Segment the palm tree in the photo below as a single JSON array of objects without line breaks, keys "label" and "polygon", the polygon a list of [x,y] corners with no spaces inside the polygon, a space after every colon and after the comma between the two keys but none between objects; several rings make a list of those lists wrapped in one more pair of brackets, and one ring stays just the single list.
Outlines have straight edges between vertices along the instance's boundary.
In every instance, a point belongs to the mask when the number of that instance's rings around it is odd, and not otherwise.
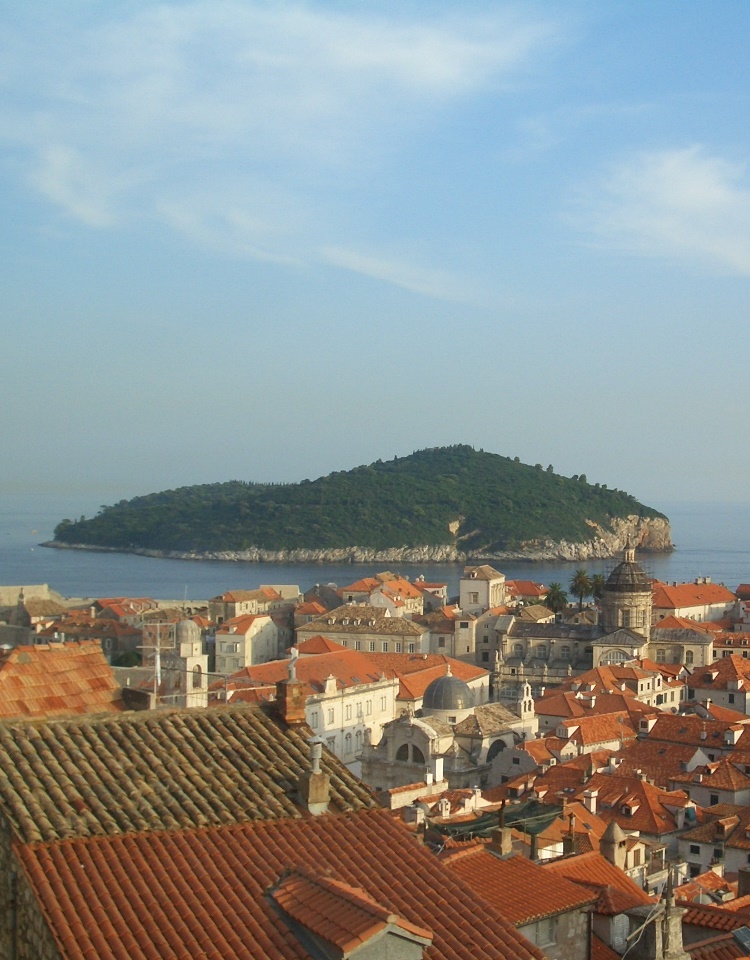
[{"label": "palm tree", "polygon": [[563,589],[560,583],[552,582],[549,587],[544,602],[547,607],[555,613],[559,613],[566,609],[568,602],[568,598],[567,594]]},{"label": "palm tree", "polygon": [[595,600],[599,600],[603,597],[605,592],[606,580],[603,574],[598,573],[591,576],[591,594]]},{"label": "palm tree", "polygon": [[584,568],[579,568],[574,574],[570,583],[570,591],[579,598],[579,611],[582,610],[584,597],[590,595],[592,591],[592,584],[587,572]]}]

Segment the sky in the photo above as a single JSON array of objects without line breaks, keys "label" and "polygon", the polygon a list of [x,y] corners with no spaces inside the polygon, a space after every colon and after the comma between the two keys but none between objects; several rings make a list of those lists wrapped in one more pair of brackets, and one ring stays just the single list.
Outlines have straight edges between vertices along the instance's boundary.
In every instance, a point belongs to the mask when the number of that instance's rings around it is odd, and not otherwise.
[{"label": "sky", "polygon": [[0,334],[0,421],[4,443],[0,490],[90,493],[98,504],[185,484],[230,480],[297,481],[434,446],[463,443],[626,490],[643,501],[749,502],[750,454],[745,345],[750,277],[750,7],[745,0],[612,0],[608,2],[274,2],[91,0],[23,3],[0,0]]}]

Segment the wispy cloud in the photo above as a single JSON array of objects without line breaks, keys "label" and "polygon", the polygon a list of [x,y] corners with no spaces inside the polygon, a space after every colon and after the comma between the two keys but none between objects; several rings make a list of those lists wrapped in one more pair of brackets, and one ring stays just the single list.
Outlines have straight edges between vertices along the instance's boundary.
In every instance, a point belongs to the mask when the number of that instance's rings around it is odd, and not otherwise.
[{"label": "wispy cloud", "polygon": [[[231,247],[240,256],[296,261],[324,246],[352,247],[340,215],[339,181],[372,191],[376,172],[446,109],[480,92],[500,89],[559,37],[550,21],[509,15],[504,12],[413,14],[362,5],[340,8],[315,5],[197,0],[191,3],[95,6],[69,19],[58,12],[58,20],[41,33],[32,17],[25,28],[22,15],[0,43],[0,142],[14,150],[28,185],[75,220],[92,227],[110,228],[130,218],[159,218],[196,241]],[[234,209],[226,184],[236,187]]]},{"label": "wispy cloud", "polygon": [[709,265],[750,276],[750,192],[745,165],[710,154],[702,145],[685,148],[641,153],[613,168],[608,175],[594,187],[586,190],[580,199],[580,223],[593,232],[605,243],[648,256],[697,260]]},{"label": "wispy cloud", "polygon": [[417,266],[406,259],[392,259],[363,254],[357,251],[331,247],[322,249],[320,254],[322,262],[398,286],[411,292],[442,300],[465,301],[468,297],[468,291],[453,277],[446,272]]}]

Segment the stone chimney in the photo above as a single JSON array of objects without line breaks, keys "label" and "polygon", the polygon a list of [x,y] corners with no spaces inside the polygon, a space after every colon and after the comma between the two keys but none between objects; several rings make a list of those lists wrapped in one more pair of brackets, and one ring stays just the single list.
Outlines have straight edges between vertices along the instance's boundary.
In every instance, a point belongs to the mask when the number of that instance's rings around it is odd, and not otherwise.
[{"label": "stone chimney", "polygon": [[288,679],[277,682],[275,706],[278,716],[289,726],[303,725],[306,721],[306,696],[304,684],[296,678],[296,663],[295,646],[292,650],[292,656],[288,665]]},{"label": "stone chimney", "polygon": [[597,811],[597,807],[598,789],[586,789],[583,794],[583,802],[585,807],[589,813],[596,815]]},{"label": "stone chimney", "polygon": [[608,825],[600,841],[600,852],[608,861],[619,869],[624,871],[626,866],[626,852],[627,842],[625,833],[613,819]]},{"label": "stone chimney", "polygon": [[690,955],[686,952],[683,945],[682,920],[687,910],[676,906],[672,883],[672,872],[670,867],[667,885],[662,903],[655,906],[637,907],[627,911],[630,924],[630,937],[632,944],[630,948],[630,960],[689,960]]},{"label": "stone chimney", "polygon": [[503,801],[499,814],[499,825],[492,832],[488,849],[497,855],[502,857],[506,857],[512,855],[512,836],[510,828],[505,826],[505,801]]},{"label": "stone chimney", "polygon": [[311,770],[309,774],[303,774],[300,778],[298,791],[300,802],[312,815],[316,816],[327,812],[330,801],[330,777],[322,771],[320,763],[322,755],[323,744],[319,737],[314,737],[309,740],[311,756]]},{"label": "stone chimney", "polygon": [[737,897],[739,898],[750,894],[750,867],[740,867],[738,870],[738,890]]}]

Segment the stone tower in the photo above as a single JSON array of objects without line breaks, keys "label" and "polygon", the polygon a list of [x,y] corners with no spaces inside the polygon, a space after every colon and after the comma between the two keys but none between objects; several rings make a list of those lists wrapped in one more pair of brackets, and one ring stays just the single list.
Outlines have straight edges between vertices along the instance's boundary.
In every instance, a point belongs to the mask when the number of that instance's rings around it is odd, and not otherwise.
[{"label": "stone tower", "polygon": [[635,558],[635,550],[629,543],[625,549],[623,559],[614,569],[606,581],[604,594],[601,601],[602,615],[602,625],[607,632],[612,632],[620,628],[627,628],[649,639],[653,604],[653,588],[648,576]]}]

